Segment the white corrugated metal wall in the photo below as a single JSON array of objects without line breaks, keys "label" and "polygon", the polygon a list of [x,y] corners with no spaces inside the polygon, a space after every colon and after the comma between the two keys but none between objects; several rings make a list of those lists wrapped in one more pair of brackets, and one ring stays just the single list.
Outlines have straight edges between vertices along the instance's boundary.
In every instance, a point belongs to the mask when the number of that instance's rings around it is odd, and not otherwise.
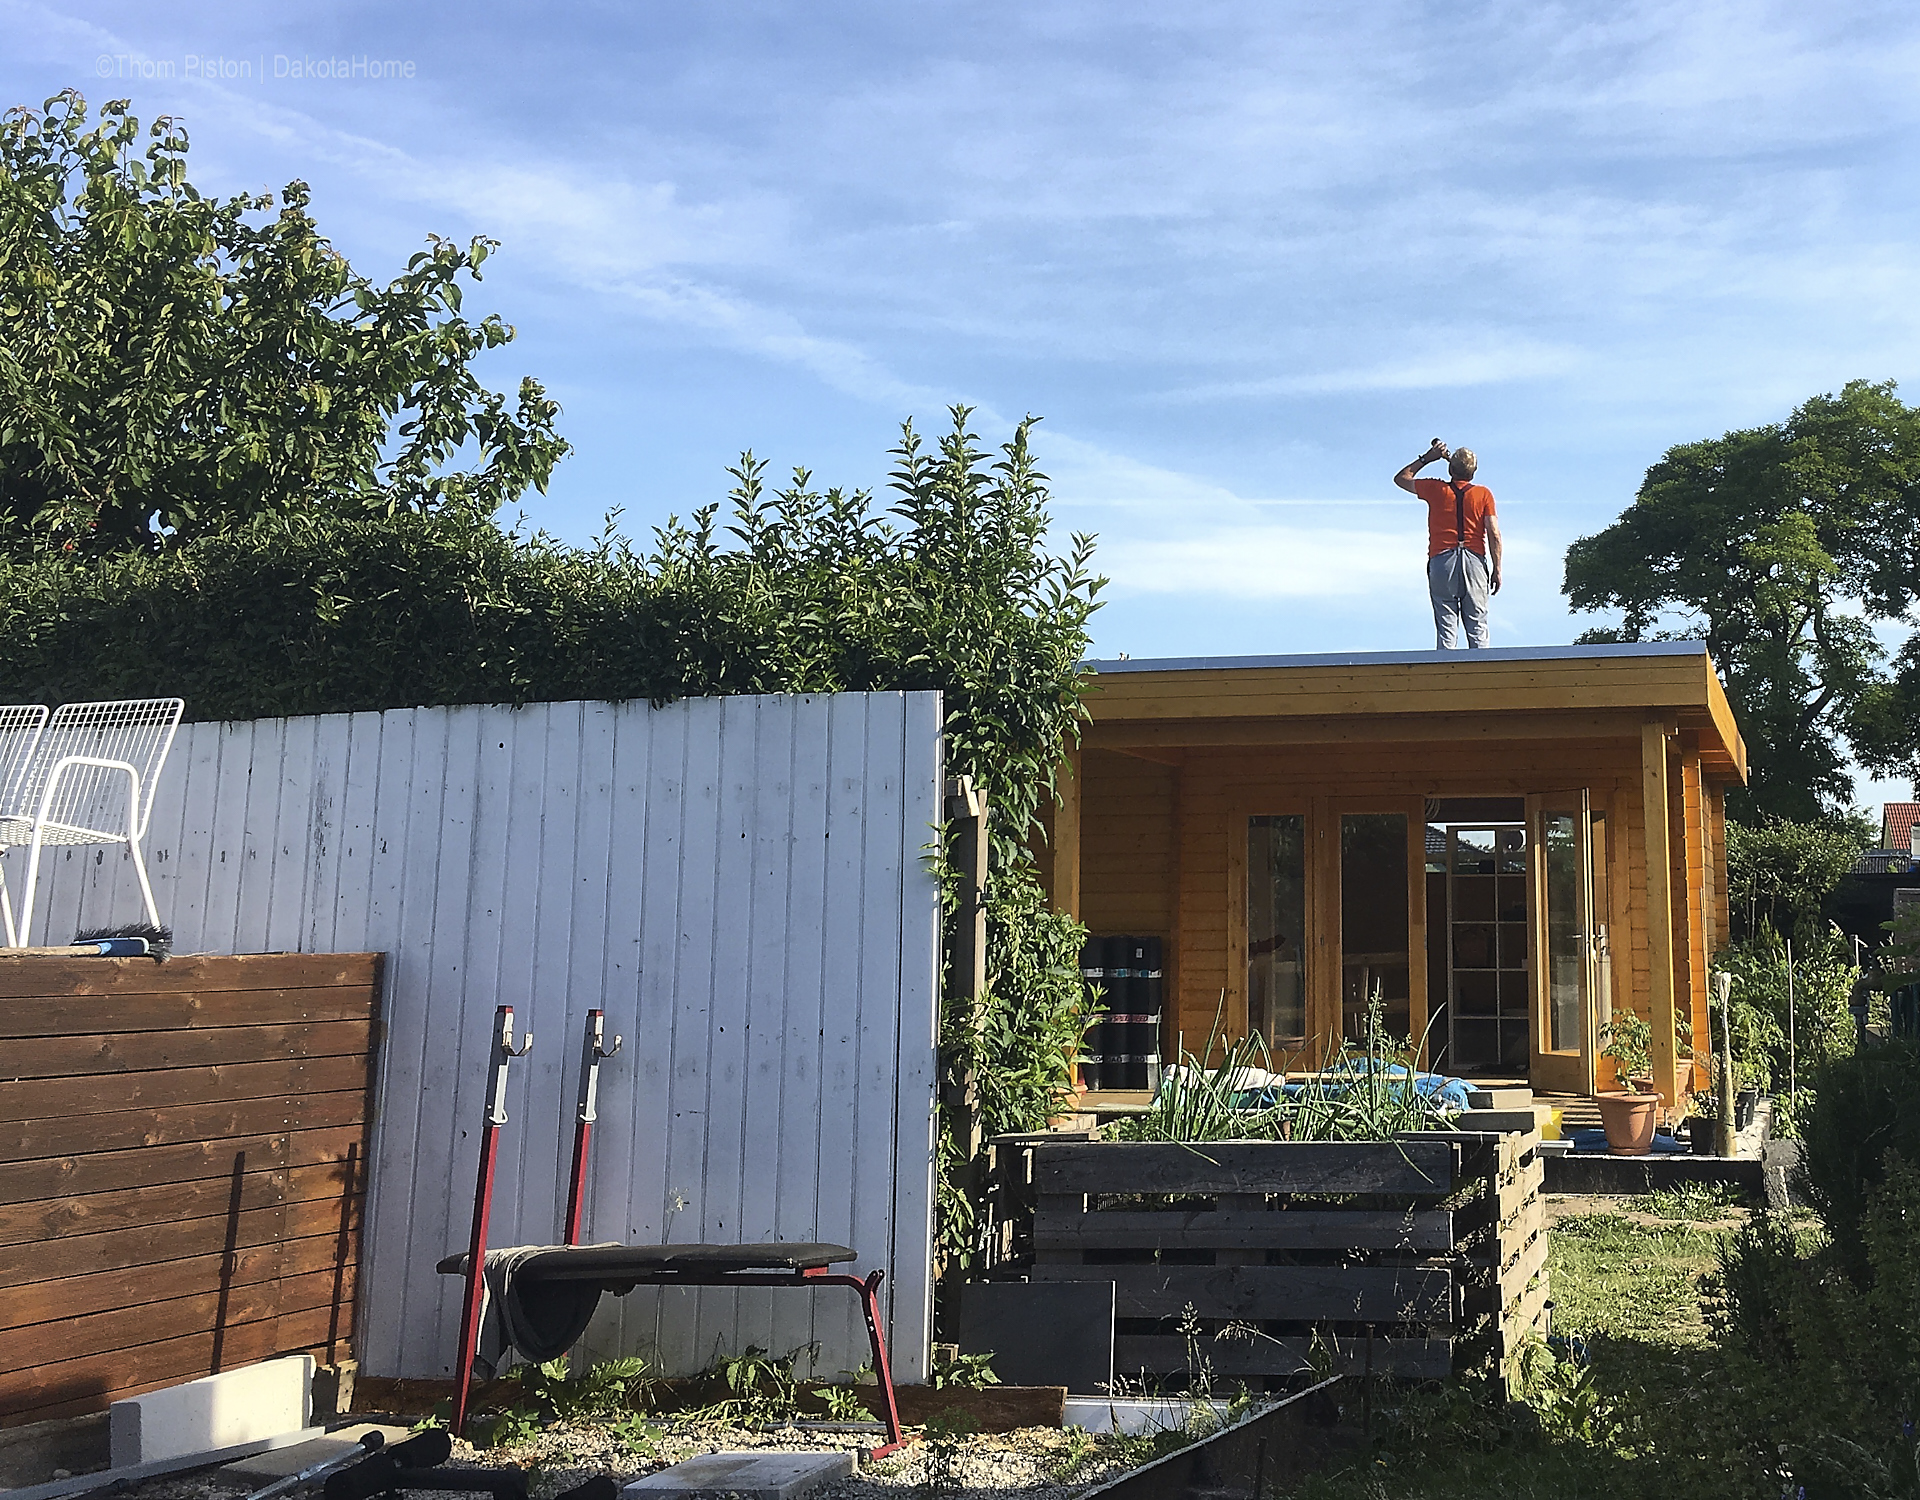
[{"label": "white corrugated metal wall", "polygon": [[[360,1285],[359,1358],[367,1374],[446,1375],[452,1367],[460,1287],[431,1265],[466,1242],[491,1019],[502,1002],[537,1043],[513,1068],[490,1242],[547,1244],[560,1236],[584,1013],[598,1004],[627,1045],[603,1066],[585,1238],[639,1242],[835,1241],[860,1250],[858,1269],[887,1268],[896,1377],[923,1379],[931,1321],[931,1195],[939,931],[937,886],[925,858],[941,813],[940,697],[936,693],[707,698],[668,705],[585,703],[417,710],[185,726],[163,775],[146,849],[158,904],[182,951],[383,951],[389,955],[372,1182]],[[826,1372],[866,1362],[865,1330],[850,1292],[651,1292],[604,1299],[587,1352],[645,1352],[679,1373],[751,1344],[780,1353],[817,1339]],[[139,899],[123,851],[61,851],[51,858],[34,931],[63,939],[82,925],[139,919]],[[24,857],[9,857],[17,893]]]}]

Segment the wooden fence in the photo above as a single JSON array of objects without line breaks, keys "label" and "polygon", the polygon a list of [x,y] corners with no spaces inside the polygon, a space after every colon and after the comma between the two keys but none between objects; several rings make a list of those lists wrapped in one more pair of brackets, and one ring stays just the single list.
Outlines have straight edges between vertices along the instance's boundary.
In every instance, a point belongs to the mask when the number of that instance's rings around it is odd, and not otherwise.
[{"label": "wooden fence", "polygon": [[114,1399],[284,1353],[311,1351],[325,1363],[347,1355],[351,1336],[367,1153],[369,1059],[377,1016],[381,960],[378,954],[276,955],[153,960],[0,956],[0,1334],[0,1426],[101,1410]]},{"label": "wooden fence", "polygon": [[[706,697],[653,708],[645,702],[459,706],[183,726],[158,789],[146,849],[157,905],[185,952],[378,951],[385,954],[383,1028],[365,1237],[360,1375],[444,1379],[452,1376],[462,1285],[433,1266],[466,1244],[496,1005],[506,1003],[537,1045],[511,1072],[491,1225],[495,1245],[550,1243],[563,1221],[582,1031],[591,1008],[627,1043],[603,1068],[585,1204],[586,1236],[628,1242],[828,1241],[854,1247],[857,1272],[886,1271],[881,1297],[898,1377],[924,1381],[931,1333],[932,1212],[940,889],[925,851],[942,816],[942,698],[922,692]],[[581,1357],[646,1356],[657,1374],[690,1375],[750,1345],[782,1353],[817,1341],[824,1373],[863,1365],[869,1342],[857,1299],[767,1289],[642,1288],[603,1301],[581,1344]],[[110,849],[49,850],[35,930],[54,939],[141,912],[129,861]]]},{"label": "wooden fence", "polygon": [[1499,1369],[1527,1332],[1545,1327],[1547,1247],[1537,1135],[1432,1132],[1381,1142],[1209,1142],[1198,1145],[1010,1139],[995,1144],[998,1275],[1061,1281],[1109,1280],[1116,1286],[1116,1374],[1178,1383],[1202,1357],[1215,1377],[1281,1387],[1317,1365],[1408,1378],[1436,1378],[1480,1364]]}]

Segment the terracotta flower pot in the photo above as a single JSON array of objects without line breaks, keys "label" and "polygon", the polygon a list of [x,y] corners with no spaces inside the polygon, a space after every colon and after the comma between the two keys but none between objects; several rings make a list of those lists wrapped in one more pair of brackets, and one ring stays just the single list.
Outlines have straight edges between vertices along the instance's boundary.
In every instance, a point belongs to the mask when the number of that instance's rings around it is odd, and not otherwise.
[{"label": "terracotta flower pot", "polygon": [[1634,1156],[1648,1154],[1651,1148],[1660,1096],[1656,1094],[1612,1093],[1595,1095],[1610,1150],[1615,1154]]}]

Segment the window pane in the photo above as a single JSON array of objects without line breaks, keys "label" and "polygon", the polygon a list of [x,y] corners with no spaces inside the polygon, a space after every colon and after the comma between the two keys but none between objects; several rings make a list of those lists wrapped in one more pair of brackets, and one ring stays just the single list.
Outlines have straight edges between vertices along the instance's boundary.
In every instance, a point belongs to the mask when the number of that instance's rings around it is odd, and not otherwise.
[{"label": "window pane", "polygon": [[1304,965],[1306,896],[1304,819],[1298,815],[1250,817],[1248,837],[1247,992],[1250,1029],[1275,1044],[1299,1044],[1306,1036]]},{"label": "window pane", "polygon": [[1341,821],[1341,929],[1343,980],[1343,1028],[1348,1041],[1364,1040],[1368,997],[1377,991],[1383,1000],[1385,1030],[1400,1038],[1410,1031],[1410,976],[1408,886],[1408,827],[1406,814],[1343,814]]},{"label": "window pane", "polygon": [[1548,813],[1542,819],[1546,886],[1548,1011],[1550,1048],[1554,1053],[1579,1050],[1585,953],[1579,921],[1580,840],[1576,814]]},{"label": "window pane", "polygon": [[1460,1019],[1454,1021],[1449,1067],[1459,1070],[1483,1069],[1500,1065],[1500,1041],[1497,1021]]}]

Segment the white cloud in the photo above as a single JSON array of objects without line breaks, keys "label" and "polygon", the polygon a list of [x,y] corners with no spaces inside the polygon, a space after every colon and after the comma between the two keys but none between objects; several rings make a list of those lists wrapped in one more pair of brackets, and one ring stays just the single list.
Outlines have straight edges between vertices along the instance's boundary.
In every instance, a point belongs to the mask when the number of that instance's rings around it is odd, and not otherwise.
[{"label": "white cloud", "polygon": [[1171,399],[1193,401],[1221,398],[1351,394],[1368,392],[1428,390],[1500,384],[1562,375],[1575,367],[1579,357],[1573,349],[1525,340],[1505,340],[1483,345],[1462,331],[1442,349],[1430,335],[1420,339],[1425,349],[1363,366],[1331,369],[1315,373],[1216,383],[1177,391]]},{"label": "white cloud", "polygon": [[1209,599],[1263,600],[1361,598],[1389,589],[1400,593],[1422,574],[1425,537],[1410,531],[1378,532],[1278,525],[1201,528],[1189,535],[1151,539],[1128,537],[1102,545],[1096,563],[1118,589],[1155,594],[1187,594]]}]

